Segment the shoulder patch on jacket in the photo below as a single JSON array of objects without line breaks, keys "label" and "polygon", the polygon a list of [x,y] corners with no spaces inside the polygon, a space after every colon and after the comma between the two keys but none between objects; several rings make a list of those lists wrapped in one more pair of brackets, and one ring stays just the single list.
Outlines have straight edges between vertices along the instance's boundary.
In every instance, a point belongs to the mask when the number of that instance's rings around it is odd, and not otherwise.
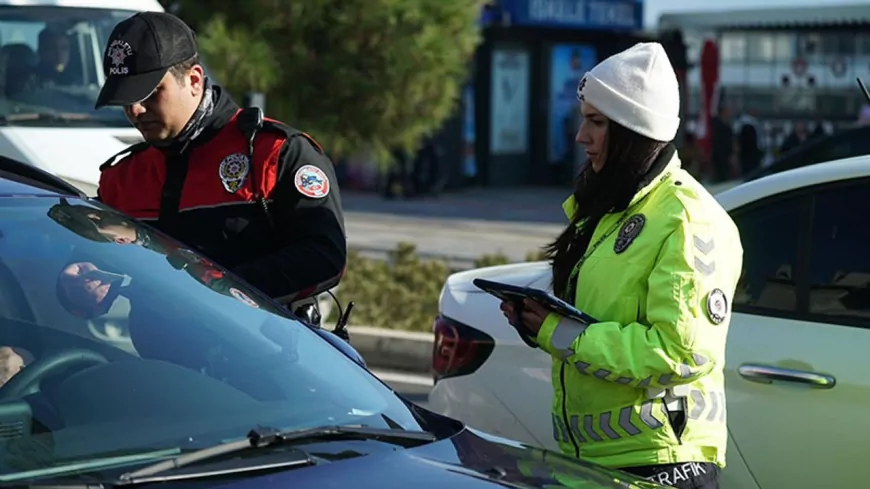
[{"label": "shoulder patch on jacket", "polygon": [[294,179],[294,183],[298,191],[303,195],[308,197],[317,199],[326,197],[329,193],[330,189],[330,182],[327,176],[323,170],[313,165],[304,165],[295,172]]},{"label": "shoulder patch on jacket", "polygon": [[118,157],[123,155],[127,156],[144,151],[152,145],[144,141],[130,146],[112,156],[99,166],[100,173],[120,161],[124,158],[118,159]]}]

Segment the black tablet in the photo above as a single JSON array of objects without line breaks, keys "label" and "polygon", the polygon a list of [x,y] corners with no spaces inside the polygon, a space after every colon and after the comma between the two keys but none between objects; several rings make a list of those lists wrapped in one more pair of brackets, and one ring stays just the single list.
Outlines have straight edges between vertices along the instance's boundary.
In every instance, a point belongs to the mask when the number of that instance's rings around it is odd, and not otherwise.
[{"label": "black tablet", "polygon": [[482,290],[504,301],[511,302],[521,302],[526,298],[532,299],[539,303],[551,312],[588,324],[593,324],[599,322],[594,318],[583,312],[566,302],[543,290],[529,287],[525,287],[491,281],[478,278],[473,280],[473,284]]}]

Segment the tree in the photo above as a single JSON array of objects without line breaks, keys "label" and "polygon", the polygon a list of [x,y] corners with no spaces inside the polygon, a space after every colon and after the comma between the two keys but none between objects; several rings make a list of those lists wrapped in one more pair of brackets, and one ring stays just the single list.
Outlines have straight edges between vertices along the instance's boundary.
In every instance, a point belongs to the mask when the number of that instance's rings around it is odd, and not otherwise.
[{"label": "tree", "polygon": [[310,133],[335,156],[368,149],[384,156],[393,147],[411,148],[424,136],[435,132],[455,110],[468,65],[480,38],[477,20],[485,0],[249,0],[241,3],[224,0],[175,0],[176,12],[198,28],[199,46],[209,70],[237,97],[249,89],[267,92],[270,114]]}]

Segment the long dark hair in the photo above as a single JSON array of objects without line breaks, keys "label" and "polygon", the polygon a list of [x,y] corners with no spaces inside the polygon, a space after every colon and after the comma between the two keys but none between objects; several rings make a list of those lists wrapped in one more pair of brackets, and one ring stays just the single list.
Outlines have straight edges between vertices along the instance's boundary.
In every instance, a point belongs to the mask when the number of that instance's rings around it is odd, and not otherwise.
[{"label": "long dark hair", "polygon": [[573,303],[572,292],[567,290],[568,283],[572,270],[585,253],[595,229],[603,216],[609,212],[624,210],[642,185],[653,164],[668,144],[650,139],[609,120],[606,147],[606,162],[600,172],[595,172],[589,161],[575,179],[573,194],[576,206],[574,216],[563,232],[543,250],[551,263],[553,271],[552,285],[555,294],[562,299]]}]

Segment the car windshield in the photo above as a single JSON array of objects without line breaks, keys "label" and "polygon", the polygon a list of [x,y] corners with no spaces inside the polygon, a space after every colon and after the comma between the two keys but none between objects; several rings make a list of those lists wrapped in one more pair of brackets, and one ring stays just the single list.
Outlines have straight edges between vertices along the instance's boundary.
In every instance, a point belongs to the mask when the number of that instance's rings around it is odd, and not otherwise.
[{"label": "car windshield", "polygon": [[0,6],[0,103],[0,125],[100,127],[130,127],[121,108],[111,107],[95,110],[94,105],[103,82],[102,60],[107,38],[117,23],[135,13],[135,11],[74,7],[19,6]]},{"label": "car windshield", "polygon": [[[282,430],[351,424],[380,428],[422,430],[408,406],[367,371],[277,305],[206,260],[149,228],[95,202],[53,197],[0,197],[0,371],[3,383],[0,387],[0,483],[25,471],[45,471],[107,457],[199,448],[242,437],[257,426]],[[26,365],[19,371],[11,359],[21,359]]]}]

